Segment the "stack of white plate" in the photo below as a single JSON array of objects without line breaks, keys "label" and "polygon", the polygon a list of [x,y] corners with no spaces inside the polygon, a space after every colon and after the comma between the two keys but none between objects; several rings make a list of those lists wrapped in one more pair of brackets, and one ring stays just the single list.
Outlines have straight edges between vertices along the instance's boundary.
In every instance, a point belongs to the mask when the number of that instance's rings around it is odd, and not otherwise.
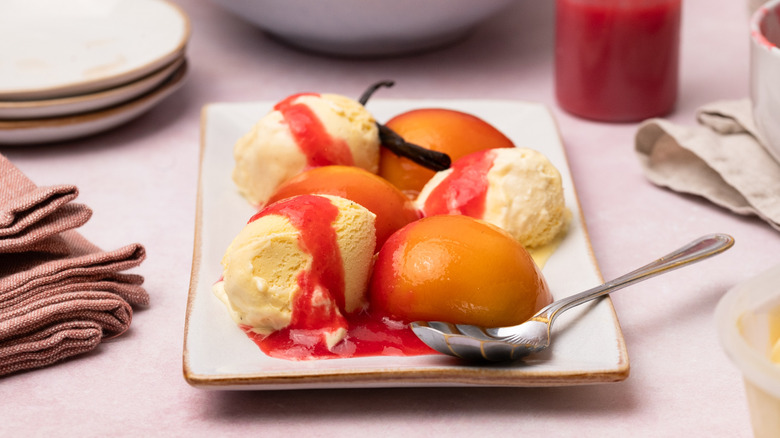
[{"label": "stack of white plate", "polygon": [[72,139],[104,131],[131,120],[146,111],[179,88],[187,73],[185,50],[190,34],[190,24],[187,16],[178,6],[164,0],[1,0],[0,8],[0,145],[20,145]]}]

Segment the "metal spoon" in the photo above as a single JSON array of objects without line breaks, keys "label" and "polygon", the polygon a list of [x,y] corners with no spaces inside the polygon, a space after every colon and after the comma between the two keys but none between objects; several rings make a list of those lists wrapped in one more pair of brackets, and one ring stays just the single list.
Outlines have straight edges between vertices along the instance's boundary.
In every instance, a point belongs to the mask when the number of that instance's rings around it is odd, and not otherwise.
[{"label": "metal spoon", "polygon": [[470,325],[420,321],[411,323],[412,330],[422,341],[432,348],[442,353],[473,361],[505,361],[517,359],[529,354],[541,351],[550,346],[550,332],[553,321],[561,312],[614,291],[674,269],[699,261],[724,251],[734,245],[734,238],[723,233],[704,236],[657,260],[629,273],[591,289],[554,302],[542,309],[526,322],[519,325],[508,327],[486,328]]}]

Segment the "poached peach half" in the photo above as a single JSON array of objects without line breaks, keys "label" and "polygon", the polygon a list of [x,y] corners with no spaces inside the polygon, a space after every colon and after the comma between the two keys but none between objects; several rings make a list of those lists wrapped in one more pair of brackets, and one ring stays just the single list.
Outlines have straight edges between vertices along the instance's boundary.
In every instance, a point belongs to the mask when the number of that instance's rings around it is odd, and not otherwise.
[{"label": "poached peach half", "polygon": [[[453,162],[459,158],[474,152],[486,149],[515,147],[514,143],[495,127],[480,118],[470,114],[454,110],[437,108],[423,108],[413,110],[397,115],[388,121],[385,125],[401,136],[406,141],[425,148],[448,154]],[[427,181],[432,178],[435,172],[411,161],[410,159],[396,155],[387,148],[381,148],[380,154],[379,175],[388,180],[402,191],[411,197],[415,198]]]},{"label": "poached peach half", "polygon": [[322,194],[338,196],[351,200],[363,206],[376,215],[376,226],[377,250],[396,231],[409,223],[420,219],[421,213],[410,199],[394,186],[382,178],[361,168],[350,166],[333,165],[309,169],[280,185],[270,198],[268,204],[283,199],[302,194]]},{"label": "poached peach half", "polygon": [[377,256],[369,288],[370,306],[374,312],[407,322],[422,320],[481,325],[486,327],[507,326],[522,323],[552,301],[548,287],[540,271],[525,248],[506,232],[483,221],[460,215],[446,215],[425,218],[407,225],[389,238]]}]

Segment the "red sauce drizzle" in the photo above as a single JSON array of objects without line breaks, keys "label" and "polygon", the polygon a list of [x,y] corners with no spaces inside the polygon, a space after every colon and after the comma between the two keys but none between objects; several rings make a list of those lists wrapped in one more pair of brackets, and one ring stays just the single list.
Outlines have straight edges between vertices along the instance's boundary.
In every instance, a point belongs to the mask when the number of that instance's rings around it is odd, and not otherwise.
[{"label": "red sauce drizzle", "polygon": [[250,222],[267,215],[273,214],[286,217],[300,233],[299,244],[303,251],[313,256],[311,268],[300,273],[297,281],[301,292],[296,295],[292,313],[291,327],[298,329],[309,329],[325,327],[346,327],[343,317],[329,307],[321,306],[314,308],[309,304],[316,293],[322,293],[328,298],[332,298],[343,312],[345,304],[344,287],[344,271],[340,250],[338,246],[336,232],[332,225],[339,213],[338,208],[325,197],[310,195],[304,195],[272,204],[252,217]]},{"label": "red sauce drizzle", "polygon": [[[298,360],[386,355],[405,356],[428,354],[434,352],[418,339],[407,325],[364,312],[348,315],[344,310],[344,269],[333,223],[339,212],[337,207],[324,197],[312,195],[302,195],[271,204],[252,217],[249,222],[271,214],[284,216],[301,232],[300,245],[302,250],[314,256],[311,269],[300,273],[298,278],[299,292],[294,299],[290,326],[266,336],[253,332],[249,326],[241,325],[241,329],[269,356],[292,360]],[[347,328],[347,337],[331,350],[327,350],[322,330],[334,330],[340,328]],[[318,292],[331,296],[338,306],[340,312],[330,306],[311,307],[312,296]]]},{"label": "red sauce drizzle", "polygon": [[353,165],[354,162],[351,151],[345,140],[331,138],[322,122],[308,105],[294,101],[301,96],[320,96],[316,93],[303,93],[290,96],[276,104],[274,109],[280,112],[288,125],[291,133],[301,151],[307,156],[307,168],[329,165]]},{"label": "red sauce drizzle", "polygon": [[453,163],[451,173],[437,186],[431,192],[425,202],[423,209],[426,216],[445,214],[459,214],[474,217],[481,218],[484,212],[487,190],[489,186],[487,178],[487,174],[494,162],[496,154],[494,150],[484,150],[464,156]]}]

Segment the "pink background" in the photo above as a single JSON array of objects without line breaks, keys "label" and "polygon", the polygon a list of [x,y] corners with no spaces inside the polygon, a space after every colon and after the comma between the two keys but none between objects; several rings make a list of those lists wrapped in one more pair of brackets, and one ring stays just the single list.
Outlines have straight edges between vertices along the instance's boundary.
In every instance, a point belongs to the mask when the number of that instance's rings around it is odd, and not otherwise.
[{"label": "pink background", "polygon": [[[39,185],[74,183],[81,189],[79,200],[94,208],[94,216],[80,231],[96,245],[109,250],[134,241],[146,245],[148,258],[136,272],[145,276],[152,304],[136,313],[130,332],[88,354],[52,367],[0,379],[0,435],[54,435],[295,436],[409,436],[436,435],[465,436],[551,434],[555,436],[750,436],[749,418],[740,375],[721,350],[714,330],[713,309],[724,291],[780,262],[780,234],[758,219],[736,216],[703,200],[657,188],[645,180],[632,147],[637,124],[608,124],[583,121],[561,112],[554,102],[552,74],[553,1],[521,0],[457,45],[417,56],[379,60],[334,59],[295,51],[274,41],[205,0],[179,0],[194,23],[189,49],[190,78],[179,92],[142,117],[123,127],[91,138],[47,146],[0,149],[13,162]],[[596,256],[605,278],[620,275],[704,233],[727,232],[738,242],[731,251],[705,263],[637,285],[613,298],[626,339],[632,375],[624,382],[591,386],[529,389],[477,388],[326,390],[270,392],[213,392],[192,388],[181,378],[183,329],[192,253],[201,107],[208,103],[277,100],[299,91],[333,92],[357,97],[370,82],[394,78],[396,86],[382,95],[389,98],[504,98],[547,103],[558,120]],[[741,0],[688,0],[684,1],[680,92],[677,110],[668,118],[681,124],[693,125],[695,108],[711,101],[748,97],[748,10]]]}]

